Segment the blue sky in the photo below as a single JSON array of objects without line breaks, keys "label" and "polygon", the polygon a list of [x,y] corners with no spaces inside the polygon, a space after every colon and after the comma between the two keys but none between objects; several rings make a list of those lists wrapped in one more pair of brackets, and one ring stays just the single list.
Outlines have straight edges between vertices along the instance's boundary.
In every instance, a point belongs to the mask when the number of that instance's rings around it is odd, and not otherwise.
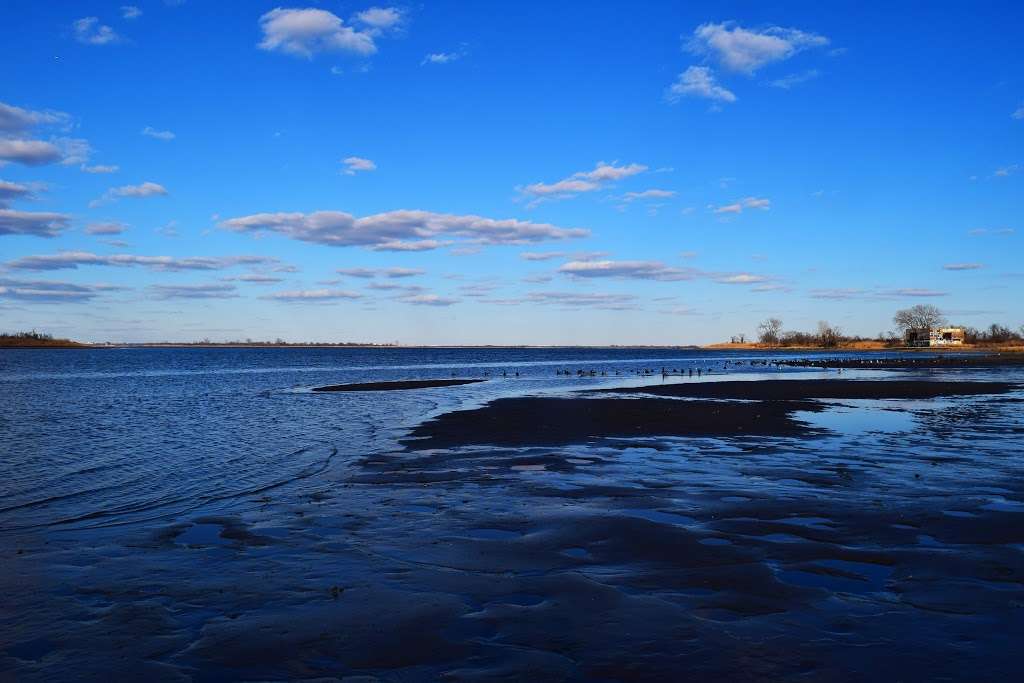
[{"label": "blue sky", "polygon": [[747,333],[769,314],[783,319],[786,329],[810,329],[824,319],[851,333],[871,335],[890,329],[893,311],[917,303],[937,304],[953,322],[1023,324],[1024,56],[1020,49],[1021,3],[907,3],[884,7],[861,3],[445,3],[382,5],[342,2],[30,2],[5,2],[0,95],[0,329],[33,328],[93,341],[267,339],[475,344],[708,343]]}]

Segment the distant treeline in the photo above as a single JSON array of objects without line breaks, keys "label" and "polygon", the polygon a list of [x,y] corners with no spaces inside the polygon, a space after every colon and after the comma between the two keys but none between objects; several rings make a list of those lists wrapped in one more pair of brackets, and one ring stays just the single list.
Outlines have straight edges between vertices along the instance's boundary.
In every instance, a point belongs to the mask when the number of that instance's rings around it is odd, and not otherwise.
[{"label": "distant treeline", "polygon": [[[949,326],[946,319],[938,308],[928,305],[918,305],[910,308],[897,311],[893,319],[896,330],[881,333],[873,338],[843,334],[840,328],[825,321],[819,321],[816,332],[784,331],[782,321],[777,318],[767,318],[758,327],[758,341],[765,345],[783,347],[816,347],[831,348],[859,344],[879,344],[888,347],[899,347],[905,345],[906,331],[921,329],[929,330]],[[980,329],[968,326],[951,325],[963,329],[965,344],[990,345],[1024,343],[1024,324],[1016,330],[994,322],[986,328]],[[742,334],[732,337],[733,343],[746,343],[746,336]]]},{"label": "distant treeline", "polygon": [[384,347],[397,346],[397,343],[342,342],[288,342],[279,338],[273,341],[263,340],[255,340],[249,339],[217,342],[206,339],[188,342],[159,342],[139,344],[132,344],[138,346],[267,346],[326,347]]},{"label": "distant treeline", "polygon": [[82,345],[68,339],[56,338],[50,334],[38,332],[34,330],[28,332],[0,333],[0,347],[57,347],[80,346]]}]

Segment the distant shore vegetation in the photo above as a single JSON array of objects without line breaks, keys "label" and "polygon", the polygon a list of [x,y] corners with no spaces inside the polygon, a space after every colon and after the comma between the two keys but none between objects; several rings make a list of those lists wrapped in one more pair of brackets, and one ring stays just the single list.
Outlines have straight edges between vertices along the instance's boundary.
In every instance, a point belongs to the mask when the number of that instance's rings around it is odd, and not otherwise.
[{"label": "distant shore vegetation", "polygon": [[68,339],[58,338],[50,334],[33,330],[28,332],[0,333],[0,347],[79,347],[86,346]]},{"label": "distant shore vegetation", "polygon": [[826,321],[819,321],[815,331],[785,331],[782,319],[772,317],[764,320],[758,325],[756,337],[750,340],[744,332],[732,337],[729,343],[716,346],[743,346],[765,348],[822,348],[826,349],[847,348],[857,349],[884,348],[900,348],[906,346],[905,337],[907,330],[949,327],[961,328],[964,332],[964,346],[983,347],[1018,347],[1024,345],[1024,324],[1015,330],[1001,324],[993,323],[983,329],[965,325],[951,325],[939,309],[930,305],[919,305],[897,311],[893,317],[894,329],[871,337],[844,334],[841,328]]}]

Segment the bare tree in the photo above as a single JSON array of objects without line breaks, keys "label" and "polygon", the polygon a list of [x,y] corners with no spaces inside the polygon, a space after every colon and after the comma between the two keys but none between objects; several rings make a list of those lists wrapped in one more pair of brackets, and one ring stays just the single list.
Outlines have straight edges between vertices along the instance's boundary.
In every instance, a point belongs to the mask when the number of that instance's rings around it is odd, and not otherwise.
[{"label": "bare tree", "polygon": [[947,321],[939,309],[933,305],[919,304],[907,309],[898,310],[892,319],[895,325],[904,332],[911,329],[931,329],[942,326]]},{"label": "bare tree", "polygon": [[840,328],[831,326],[827,321],[819,321],[818,326],[818,341],[821,346],[829,348],[837,346],[841,336],[841,332]]},{"label": "bare tree", "polygon": [[783,322],[777,318],[770,318],[761,322],[758,328],[759,342],[766,344],[774,345],[779,343]]}]

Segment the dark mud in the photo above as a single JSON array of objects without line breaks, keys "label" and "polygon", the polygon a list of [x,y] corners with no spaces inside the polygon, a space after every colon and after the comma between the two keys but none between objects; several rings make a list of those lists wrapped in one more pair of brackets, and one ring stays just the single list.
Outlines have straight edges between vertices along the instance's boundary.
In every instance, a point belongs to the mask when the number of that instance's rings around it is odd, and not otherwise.
[{"label": "dark mud", "polygon": [[418,450],[469,445],[519,446],[584,444],[602,438],[760,435],[764,436],[805,435],[812,430],[792,417],[794,412],[819,410],[821,406],[809,401],[730,403],[714,401],[680,401],[668,399],[568,398],[526,397],[496,400],[479,409],[449,412],[417,426],[404,442],[408,447]]},{"label": "dark mud", "polygon": [[[768,436],[808,436],[821,432],[794,418],[796,411],[817,412],[824,407],[814,399],[921,399],[1007,393],[1016,387],[1012,383],[988,382],[882,381],[861,380],[769,380],[761,381],[730,381],[592,390],[586,394],[644,394],[660,398],[572,398],[530,397],[499,399],[477,409],[449,412],[417,426],[404,442],[408,448],[419,450],[469,445],[522,446],[583,444],[606,438]],[[678,401],[673,398],[745,399],[744,403],[709,400]]]},{"label": "dark mud", "polygon": [[466,385],[487,381],[480,379],[440,379],[438,380],[414,380],[344,384],[316,387],[311,391],[320,392],[351,392],[408,390]]},{"label": "dark mud", "polygon": [[853,358],[845,357],[779,360],[770,363],[780,366],[855,369],[921,369],[936,368],[949,369],[990,368],[1024,366],[1024,353],[1014,352],[1013,353],[984,355],[974,354],[931,356],[918,357],[913,354],[890,358]]},{"label": "dark mud", "polygon": [[635,393],[655,396],[753,400],[796,401],[811,399],[927,399],[951,396],[964,396],[1007,393],[1017,388],[1016,384],[1005,382],[876,380],[834,380],[817,379],[807,380],[719,381],[694,384],[672,384],[631,388],[617,388],[593,390],[589,393]]}]

